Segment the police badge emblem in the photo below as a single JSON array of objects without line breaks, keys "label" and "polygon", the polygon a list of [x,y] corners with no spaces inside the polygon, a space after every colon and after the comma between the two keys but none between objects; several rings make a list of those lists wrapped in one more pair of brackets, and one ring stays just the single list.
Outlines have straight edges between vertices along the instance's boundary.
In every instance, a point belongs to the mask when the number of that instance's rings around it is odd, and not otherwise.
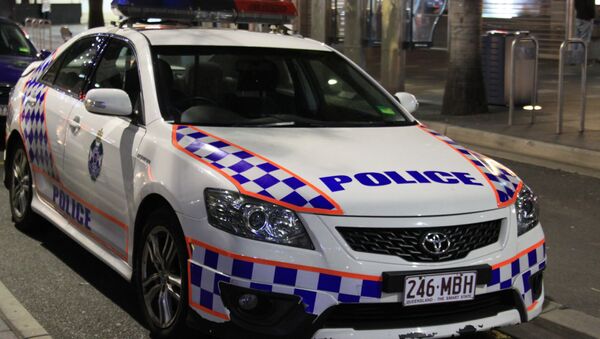
[{"label": "police badge emblem", "polygon": [[88,168],[90,176],[93,181],[97,181],[96,180],[100,174],[102,165],[103,155],[103,151],[102,138],[103,130],[101,129],[98,133],[95,140],[91,143],[88,159]]}]

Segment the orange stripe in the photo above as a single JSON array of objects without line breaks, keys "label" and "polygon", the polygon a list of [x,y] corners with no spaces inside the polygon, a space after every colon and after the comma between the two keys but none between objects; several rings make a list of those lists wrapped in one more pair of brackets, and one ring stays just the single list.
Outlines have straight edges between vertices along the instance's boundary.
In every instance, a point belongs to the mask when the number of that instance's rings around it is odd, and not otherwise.
[{"label": "orange stripe", "polygon": [[128,230],[128,225],[112,216],[100,209],[89,203],[80,197],[76,194],[67,189],[63,184],[57,181],[46,173],[40,168],[32,164],[32,167],[34,171],[43,175],[48,179],[52,181],[63,190],[68,194],[74,197],[75,199],[80,201],[80,202],[91,210],[101,215],[105,218],[110,221],[124,230]]},{"label": "orange stripe", "polygon": [[20,103],[19,111],[19,118],[18,116],[19,122],[19,127],[22,134],[21,117],[21,116],[23,112],[23,104],[25,100],[25,90],[28,80],[29,82],[29,77],[28,79],[24,81],[23,87],[21,90],[23,97]]},{"label": "orange stripe", "polygon": [[56,175],[56,181],[60,182],[60,179],[58,174],[57,167],[54,160],[54,156],[52,151],[51,144],[50,135],[48,131],[47,124],[46,106],[47,98],[48,88],[46,88],[44,94],[43,108],[44,120],[44,126],[46,134],[47,139],[46,142],[48,147],[48,151],[51,157],[51,160],[54,174]]},{"label": "orange stripe", "polygon": [[532,310],[537,306],[538,302],[537,300],[533,302],[532,305],[531,305],[527,307],[527,311],[531,311]]},{"label": "orange stripe", "polygon": [[241,193],[263,200],[277,204],[296,211],[312,213],[336,215],[340,215],[344,213],[339,204],[318,188],[309,182],[282,166],[242,147],[227,140],[220,138],[205,131],[196,128],[192,126],[184,126],[207,135],[237,148],[265,161],[274,165],[285,172],[296,178],[314,190],[330,202],[334,206],[335,210],[331,211],[318,208],[311,208],[301,207],[287,203],[245,190],[238,182],[223,171],[209,162],[182,147],[177,141],[176,136],[177,125],[174,125],[172,135],[173,144],[180,150],[191,156],[202,163],[207,165],[220,173],[236,186]]},{"label": "orange stripe", "polygon": [[[41,174],[58,186],[68,194],[74,196],[76,200],[81,200],[78,201],[95,212],[103,216],[114,223],[114,221],[109,218],[116,219],[110,216],[103,211],[90,204],[86,202],[80,198],[75,194],[71,192],[67,189],[60,183],[46,173],[40,168],[32,164],[31,163],[32,170],[37,173]],[[123,223],[124,227],[121,227],[121,225],[115,223],[118,226],[124,230],[125,236],[125,253],[129,254],[129,241],[128,226]],[[40,191],[36,189],[36,192],[41,195],[43,195]],[[61,210],[55,208],[55,210],[62,214]],[[80,228],[83,230],[88,231],[86,228]],[[50,202],[53,200],[49,199],[47,200]],[[55,205],[52,202],[51,205]],[[125,257],[124,260],[128,260]],[[123,258],[120,254],[119,256]],[[78,224],[75,226],[79,226]]]},{"label": "orange stripe", "polygon": [[205,248],[211,251],[236,259],[253,262],[255,263],[301,270],[332,275],[345,277],[349,278],[373,281],[382,281],[382,276],[367,275],[338,271],[322,268],[282,262],[250,257],[226,251],[197,240],[191,238],[187,238],[188,242]]},{"label": "orange stripe", "polygon": [[513,204],[517,198],[518,194],[522,187],[523,184],[521,180],[516,190],[513,197],[509,200],[505,202],[501,202],[497,191],[495,187],[491,181],[483,171],[470,160],[467,156],[451,145],[437,136],[432,134],[431,132],[427,131],[423,125],[419,125],[419,128],[428,134],[449,147],[460,155],[472,165],[476,168],[492,189],[495,196],[497,202],[497,206],[500,208],[506,207]]},{"label": "orange stripe", "polygon": [[[82,226],[75,220],[70,216],[60,210],[55,208],[55,210],[65,218],[69,223],[71,225],[75,227],[87,235],[91,239],[123,260],[127,262],[127,254],[113,245],[101,238],[96,234],[92,231]],[[43,193],[38,190],[36,190],[38,194],[43,199],[49,204],[53,205],[52,200]]]},{"label": "orange stripe", "polygon": [[538,242],[530,247],[524,250],[523,250],[516,255],[511,258],[501,262],[492,266],[492,269],[495,269],[504,266],[513,262],[517,260],[521,257],[535,249],[536,249],[544,244],[545,240],[546,239],[543,239]]},{"label": "orange stripe", "polygon": [[228,316],[219,312],[214,311],[196,303],[190,300],[189,302],[190,306],[191,306],[202,311],[210,314],[214,316],[222,319],[227,321],[230,320]]}]

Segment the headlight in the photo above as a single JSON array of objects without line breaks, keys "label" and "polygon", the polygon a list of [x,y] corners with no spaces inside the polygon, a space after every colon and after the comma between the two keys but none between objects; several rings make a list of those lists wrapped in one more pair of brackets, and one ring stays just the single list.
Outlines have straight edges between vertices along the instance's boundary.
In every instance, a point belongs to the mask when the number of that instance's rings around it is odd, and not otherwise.
[{"label": "headlight", "polygon": [[205,199],[209,222],[212,226],[236,235],[256,240],[309,249],[314,249],[312,243],[301,222],[295,212],[277,205],[230,191],[213,189],[205,189]]},{"label": "headlight", "polygon": [[530,230],[538,224],[539,220],[539,212],[538,199],[537,197],[528,186],[524,185],[519,193],[515,204],[517,217],[518,233],[519,236],[525,233]]}]

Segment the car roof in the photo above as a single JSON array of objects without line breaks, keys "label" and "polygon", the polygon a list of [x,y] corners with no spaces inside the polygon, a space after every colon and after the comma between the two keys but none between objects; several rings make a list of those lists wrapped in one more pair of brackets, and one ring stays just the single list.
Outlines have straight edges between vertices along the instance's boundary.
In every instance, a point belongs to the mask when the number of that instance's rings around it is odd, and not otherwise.
[{"label": "car roof", "polygon": [[276,34],[252,32],[244,30],[234,29],[198,28],[185,28],[181,29],[154,29],[140,30],[140,32],[146,36],[152,45],[159,46],[179,45],[194,46],[224,46],[278,48],[320,51],[330,51],[329,47],[317,41],[300,37],[280,34]]}]

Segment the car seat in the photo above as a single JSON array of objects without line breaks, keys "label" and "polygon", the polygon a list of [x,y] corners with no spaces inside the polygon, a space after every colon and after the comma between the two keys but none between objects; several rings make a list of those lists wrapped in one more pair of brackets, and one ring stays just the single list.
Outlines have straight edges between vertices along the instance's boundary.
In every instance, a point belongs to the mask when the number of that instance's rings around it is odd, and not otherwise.
[{"label": "car seat", "polygon": [[237,88],[235,95],[235,110],[239,113],[247,117],[255,118],[272,115],[280,113],[279,106],[274,99],[276,89],[278,80],[278,71],[276,66],[272,61],[261,59],[244,59],[236,62],[236,70],[238,74]]}]

